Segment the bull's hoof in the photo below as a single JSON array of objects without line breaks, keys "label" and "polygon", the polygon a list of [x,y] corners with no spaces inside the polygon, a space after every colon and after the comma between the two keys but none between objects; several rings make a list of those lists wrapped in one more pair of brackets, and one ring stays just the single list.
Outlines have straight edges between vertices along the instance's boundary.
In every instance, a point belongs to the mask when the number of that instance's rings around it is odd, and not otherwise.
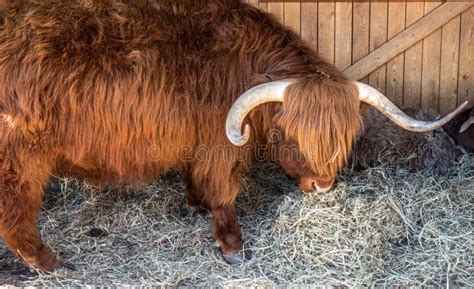
[{"label": "bull's hoof", "polygon": [[223,257],[226,262],[231,265],[238,265],[250,260],[252,257],[252,253],[250,249],[244,249],[239,252],[230,254],[223,254]]},{"label": "bull's hoof", "polygon": [[49,274],[54,272],[58,270],[67,269],[73,271],[77,270],[76,269],[73,265],[67,263],[59,262],[61,261],[56,261],[55,263],[49,266],[36,266],[30,265],[31,269],[35,271],[39,272],[42,274]]},{"label": "bull's hoof", "polygon": [[37,256],[32,257],[28,257],[24,255],[18,250],[18,254],[22,259],[25,264],[33,270],[41,273],[46,274],[51,273],[57,270],[66,268],[69,269],[74,270],[74,267],[68,264],[59,261],[51,252],[45,245],[42,245]]},{"label": "bull's hoof", "polygon": [[48,274],[60,269],[63,268],[63,264],[57,260],[55,258],[52,262],[48,260],[48,262],[38,262],[24,261],[29,268],[30,266],[31,271],[36,271],[42,274]]}]

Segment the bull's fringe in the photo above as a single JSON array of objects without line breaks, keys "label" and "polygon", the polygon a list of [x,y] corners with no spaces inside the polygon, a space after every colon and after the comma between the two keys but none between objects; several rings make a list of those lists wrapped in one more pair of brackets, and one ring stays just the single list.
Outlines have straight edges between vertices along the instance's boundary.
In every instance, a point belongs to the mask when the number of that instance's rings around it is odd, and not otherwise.
[{"label": "bull's fringe", "polygon": [[286,136],[297,141],[310,168],[323,178],[332,178],[344,164],[355,140],[354,139],[361,127],[361,120],[359,116],[359,105],[357,88],[349,83],[342,85],[329,79],[308,78],[300,81],[289,88],[283,106],[282,113],[278,120],[278,124],[283,128]]}]

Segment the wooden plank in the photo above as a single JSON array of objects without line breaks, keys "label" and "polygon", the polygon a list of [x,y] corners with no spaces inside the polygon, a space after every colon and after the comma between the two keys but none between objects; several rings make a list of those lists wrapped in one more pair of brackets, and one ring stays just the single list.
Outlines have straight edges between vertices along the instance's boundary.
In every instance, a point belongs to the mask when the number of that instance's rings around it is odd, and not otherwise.
[{"label": "wooden plank", "polygon": [[[387,41],[387,28],[388,14],[387,16],[388,2],[371,2],[370,23],[370,29],[369,48],[371,52],[383,44]],[[369,75],[369,84],[374,87],[378,89],[380,92],[385,93],[386,83],[386,65],[382,65],[382,66],[378,68]]]},{"label": "wooden plank", "polygon": [[[404,63],[404,53],[399,54],[387,63],[387,71],[386,94],[392,101],[399,106],[401,106],[403,102],[403,85]],[[388,30],[388,39],[392,38],[400,32],[404,30],[405,26],[405,20],[406,2],[389,2],[388,23],[389,21]]]},{"label": "wooden plank", "polygon": [[289,27],[298,34],[301,35],[301,3],[297,2],[286,2],[284,5],[284,24]]},{"label": "wooden plank", "polygon": [[318,9],[318,51],[319,55],[330,63],[334,64],[334,49],[335,37],[334,33],[335,19],[335,4],[332,2],[320,2]]},{"label": "wooden plank", "polygon": [[259,3],[259,0],[248,0],[247,2],[255,7],[258,7]]},{"label": "wooden plank", "polygon": [[469,101],[471,106],[474,106],[474,7],[464,12],[461,16],[460,50],[459,74],[458,95],[458,105],[465,100]]},{"label": "wooden plank", "polygon": [[[394,37],[389,41],[373,52],[359,60],[359,61],[344,71],[348,76],[354,79],[360,79],[368,74],[419,41],[446,23],[454,17],[458,15],[474,5],[474,2],[448,2],[439,7],[423,18]],[[357,35],[355,31],[353,35]]]},{"label": "wooden plank", "polygon": [[439,101],[441,113],[445,113],[450,111],[456,107],[457,101],[458,75],[459,58],[460,16],[458,16],[442,27],[441,67],[440,82],[440,94]]},{"label": "wooden plank", "polygon": [[[404,87],[403,106],[406,107],[419,108],[421,105],[421,79],[422,57],[423,50],[422,41],[420,41],[405,51],[404,76]],[[424,2],[408,2],[406,9],[406,27],[408,27],[424,16]]]},{"label": "wooden plank", "polygon": [[318,24],[318,4],[315,2],[301,2],[301,36],[309,46],[315,50],[317,50],[318,36],[317,32]]},{"label": "wooden plank", "polygon": [[[369,53],[369,29],[370,7],[370,3],[366,2],[353,2],[353,32],[352,43],[353,41],[352,62],[358,61]],[[368,74],[367,73],[356,78],[364,82],[368,82],[368,78],[362,78]],[[349,77],[353,76],[348,72]]]},{"label": "wooden plank", "polygon": [[347,68],[351,65],[352,61],[351,53],[352,51],[352,3],[348,2],[336,2],[335,7],[335,63],[336,67],[342,70]]},{"label": "wooden plank", "polygon": [[283,2],[268,2],[267,5],[268,12],[272,14],[280,23],[283,23],[284,13],[284,7]]},{"label": "wooden plank", "polygon": [[[441,51],[441,29],[438,29],[426,37],[423,41],[422,77],[421,88],[421,108],[425,110],[431,109],[439,112],[439,85],[440,77]],[[425,2],[425,14],[427,14],[442,4],[442,2]]]}]

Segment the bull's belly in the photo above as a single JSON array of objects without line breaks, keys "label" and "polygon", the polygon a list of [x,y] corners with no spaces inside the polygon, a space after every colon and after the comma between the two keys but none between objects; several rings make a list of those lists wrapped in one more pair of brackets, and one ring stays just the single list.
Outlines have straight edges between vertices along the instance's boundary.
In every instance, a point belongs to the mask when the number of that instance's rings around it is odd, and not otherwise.
[{"label": "bull's belly", "polygon": [[[173,128],[162,121],[148,122],[139,126],[123,126],[119,117],[108,119],[108,122],[98,123],[91,120],[85,121],[81,119],[71,118],[70,123],[81,123],[81,128],[74,130],[67,126],[57,128],[54,132],[48,133],[47,151],[54,155],[53,165],[55,176],[83,179],[99,184],[108,185],[117,185],[149,182],[154,180],[161,174],[172,169],[185,170],[191,161],[195,139],[191,137],[194,123],[183,117],[175,117],[167,120],[174,122]],[[26,120],[12,114],[0,114],[0,140],[6,141],[6,135],[20,135],[31,128],[26,126]],[[38,142],[29,134],[24,140]],[[51,127],[42,123],[34,123],[40,128]],[[53,148],[48,146],[53,143],[58,145]],[[34,130],[41,132],[41,128]],[[140,124],[136,120],[134,124]]]},{"label": "bull's belly", "polygon": [[61,156],[56,163],[55,172],[56,176],[86,180],[100,186],[119,186],[140,183],[149,183],[155,180],[162,174],[170,170],[175,169],[182,171],[186,166],[187,160],[182,158],[174,152],[169,150],[160,152],[156,151],[152,148],[148,148],[145,153],[138,150],[134,153],[125,154],[120,152],[116,154],[112,153],[98,157],[94,157],[95,154],[85,154],[86,157],[72,158],[65,155]]}]

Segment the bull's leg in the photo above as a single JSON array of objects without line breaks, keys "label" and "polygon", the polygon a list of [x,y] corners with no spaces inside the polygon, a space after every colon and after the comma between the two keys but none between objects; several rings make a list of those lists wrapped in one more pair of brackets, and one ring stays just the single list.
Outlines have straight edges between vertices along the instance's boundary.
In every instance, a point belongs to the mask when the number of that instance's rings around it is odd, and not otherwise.
[{"label": "bull's leg", "polygon": [[188,207],[189,207],[193,214],[196,213],[204,215],[207,214],[210,209],[209,205],[204,198],[204,194],[200,188],[193,183],[192,177],[186,177],[186,189],[187,195],[186,195]]},{"label": "bull's leg", "polygon": [[201,171],[201,174],[194,173],[191,181],[188,181],[188,203],[197,204],[210,208],[213,215],[212,230],[219,246],[226,261],[231,264],[238,264],[250,259],[250,251],[244,249],[244,242],[241,235],[241,232],[236,213],[235,206],[235,200],[241,188],[241,184],[237,175],[232,175],[226,179],[222,175],[224,165],[222,166],[217,166],[219,169],[207,171]]},{"label": "bull's leg", "polygon": [[251,258],[250,250],[244,248],[244,242],[242,238],[240,226],[238,222],[234,204],[229,205],[216,205],[212,207],[213,218],[212,225],[212,230],[219,245],[222,251],[224,259],[230,264],[239,264]]},{"label": "bull's leg", "polygon": [[[59,262],[42,241],[36,227],[37,218],[41,207],[43,194],[43,189],[49,178],[51,169],[46,158],[42,157],[35,151],[34,147],[28,146],[25,148],[22,147],[24,143],[22,140],[8,143],[8,138],[4,138],[0,140],[0,235],[5,241],[10,250],[28,265],[36,269],[46,272],[52,271],[60,266]],[[4,136],[0,131],[0,136]]]}]

